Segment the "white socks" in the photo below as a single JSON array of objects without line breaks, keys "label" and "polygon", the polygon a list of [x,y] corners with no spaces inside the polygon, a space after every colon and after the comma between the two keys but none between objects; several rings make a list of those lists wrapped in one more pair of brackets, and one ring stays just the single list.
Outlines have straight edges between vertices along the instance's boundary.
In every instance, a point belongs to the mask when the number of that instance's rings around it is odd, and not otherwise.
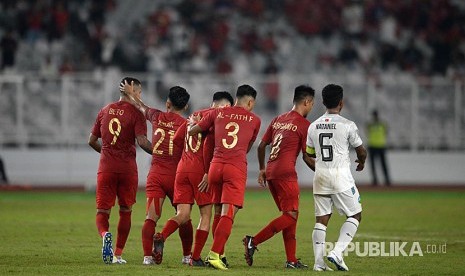
[{"label": "white socks", "polygon": [[343,224],[340,230],[340,234],[337,242],[334,248],[334,252],[339,256],[341,256],[343,252],[347,247],[350,242],[351,242],[357,231],[358,225],[359,225],[359,221],[351,217],[349,217]]},{"label": "white socks", "polygon": [[314,227],[313,234],[312,232],[313,247],[315,262],[316,265],[325,266],[324,259],[325,242],[326,232],[326,226],[320,223],[316,223]]}]

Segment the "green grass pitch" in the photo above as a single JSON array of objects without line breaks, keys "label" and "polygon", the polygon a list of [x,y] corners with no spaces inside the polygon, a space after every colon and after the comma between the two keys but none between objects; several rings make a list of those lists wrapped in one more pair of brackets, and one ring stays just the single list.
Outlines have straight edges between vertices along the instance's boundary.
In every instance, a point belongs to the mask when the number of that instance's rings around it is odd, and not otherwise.
[{"label": "green grass pitch", "polygon": [[[138,202],[134,207],[131,232],[123,256],[128,261],[128,265],[104,265],[101,259],[101,240],[98,236],[95,224],[94,195],[90,193],[68,192],[0,192],[0,275],[94,275],[98,274],[117,275],[209,275],[225,273],[229,275],[256,275],[313,274],[313,271],[290,271],[284,269],[285,256],[281,233],[259,246],[253,267],[248,267],[243,258],[242,237],[246,234],[255,234],[272,219],[279,214],[268,191],[247,191],[244,209],[238,213],[226,250],[231,267],[229,271],[223,272],[207,268],[193,268],[181,265],[181,247],[178,235],[174,233],[165,244],[165,253],[162,265],[146,267],[142,265],[141,229],[144,219],[144,192],[139,192]],[[351,252],[345,260],[351,271],[337,274],[372,275],[465,275],[465,192],[461,191],[362,191],[363,219],[354,242],[407,242],[407,254],[413,242],[419,242],[424,256],[405,257],[369,256],[361,257]],[[311,190],[302,191],[297,237],[298,245],[297,254],[305,264],[313,267],[313,255],[311,238],[314,222]],[[327,241],[335,241],[344,218],[334,213],[328,228]],[[174,211],[165,201],[163,215],[157,227],[158,232]],[[446,244],[446,253],[429,253],[425,251],[433,245],[438,248]],[[113,209],[110,226],[114,235],[118,214],[117,209]],[[198,223],[198,211],[194,205],[193,214],[193,225]],[[206,255],[211,245],[211,235],[202,254]]]}]

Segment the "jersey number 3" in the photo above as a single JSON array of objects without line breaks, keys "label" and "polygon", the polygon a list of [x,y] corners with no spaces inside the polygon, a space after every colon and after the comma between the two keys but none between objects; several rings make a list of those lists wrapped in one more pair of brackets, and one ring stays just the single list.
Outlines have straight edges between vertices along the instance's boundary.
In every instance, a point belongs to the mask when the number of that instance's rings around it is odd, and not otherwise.
[{"label": "jersey number 3", "polygon": [[333,133],[320,133],[319,136],[319,142],[321,150],[322,160],[322,161],[329,162],[333,161],[333,147],[332,145],[324,144],[325,140],[325,138],[330,139],[333,137]]},{"label": "jersey number 3", "polygon": [[232,137],[233,139],[231,143],[227,143],[227,140],[223,138],[222,141],[223,146],[227,149],[231,149],[235,147],[238,141],[238,137],[237,134],[239,130],[239,125],[235,122],[229,122],[225,127],[225,129],[230,130],[232,127],[233,129],[233,130],[228,132],[228,136]]}]

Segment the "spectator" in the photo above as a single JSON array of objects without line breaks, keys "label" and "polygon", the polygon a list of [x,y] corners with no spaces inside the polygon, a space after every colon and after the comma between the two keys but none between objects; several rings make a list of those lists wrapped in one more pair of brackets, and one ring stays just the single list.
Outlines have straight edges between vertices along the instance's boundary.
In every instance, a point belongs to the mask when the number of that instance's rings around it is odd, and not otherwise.
[{"label": "spectator", "polygon": [[372,185],[378,185],[378,180],[376,170],[376,165],[375,163],[378,158],[380,160],[387,187],[388,185],[389,187],[391,183],[389,175],[388,166],[386,161],[387,137],[387,125],[379,119],[377,110],[372,111],[372,121],[368,123],[367,127],[368,135],[368,145],[370,160],[372,175]]},{"label": "spectator", "polygon": [[0,156],[0,175],[1,173],[0,185],[7,185],[8,183],[8,179],[7,177],[5,168],[4,163],[2,158]]}]

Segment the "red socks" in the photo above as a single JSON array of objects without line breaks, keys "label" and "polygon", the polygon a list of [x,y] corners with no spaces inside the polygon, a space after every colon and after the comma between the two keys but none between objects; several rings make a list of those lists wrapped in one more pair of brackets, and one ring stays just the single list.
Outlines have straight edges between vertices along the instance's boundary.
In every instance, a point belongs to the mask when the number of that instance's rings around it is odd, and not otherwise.
[{"label": "red socks", "polygon": [[193,229],[192,224],[190,218],[187,222],[179,226],[179,235],[181,239],[183,250],[183,256],[187,256],[191,255],[192,250],[193,236]]},{"label": "red socks", "polygon": [[293,262],[297,262],[296,253],[296,229],[297,221],[294,221],[294,224],[287,228],[283,229],[282,236],[283,234],[284,243],[287,259],[287,261]]},{"label": "red socks", "polygon": [[119,211],[120,218],[119,218],[117,234],[117,238],[115,254],[117,256],[121,256],[127,240],[130,231],[131,225],[131,216],[132,212],[128,211],[130,212]]},{"label": "red socks", "polygon": [[179,226],[177,222],[171,219],[169,219],[166,223],[162,230],[161,234],[163,238],[163,240],[165,240],[173,233],[177,230]]},{"label": "red socks", "polygon": [[149,219],[146,219],[142,228],[142,242],[144,254],[144,256],[152,256],[153,238],[155,231],[156,224],[153,220]]},{"label": "red socks", "polygon": [[109,230],[109,213],[97,212],[96,217],[96,225],[99,233],[102,238],[103,236],[103,234]]},{"label": "red socks", "polygon": [[209,233],[210,232],[198,229],[196,231],[195,237],[194,248],[192,256],[192,259],[197,260],[199,260],[201,257],[201,252],[205,244]]},{"label": "red socks", "polygon": [[214,217],[212,225],[212,229],[211,230],[213,237],[214,237],[215,232],[221,217],[221,215],[219,214],[215,214]]},{"label": "red socks", "polygon": [[215,231],[213,243],[211,250],[216,253],[222,253],[223,250],[224,252],[224,247],[230,235],[232,229],[233,221],[229,216],[221,216],[221,217]]},{"label": "red socks", "polygon": [[285,214],[284,214],[279,217],[275,219],[272,221],[256,235],[254,237],[253,241],[256,246],[265,241],[269,239],[277,233],[283,230],[296,223],[296,218],[295,220],[292,216]]}]

